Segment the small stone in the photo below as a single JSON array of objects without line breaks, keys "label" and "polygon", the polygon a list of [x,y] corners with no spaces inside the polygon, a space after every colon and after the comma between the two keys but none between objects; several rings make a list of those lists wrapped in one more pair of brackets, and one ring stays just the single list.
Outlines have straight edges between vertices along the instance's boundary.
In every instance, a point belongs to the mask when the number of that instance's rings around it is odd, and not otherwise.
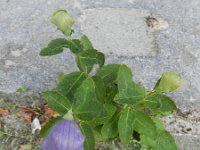
[{"label": "small stone", "polygon": [[37,130],[41,130],[41,126],[39,121],[38,118],[35,118],[31,124],[32,132],[33,135],[36,131]]}]

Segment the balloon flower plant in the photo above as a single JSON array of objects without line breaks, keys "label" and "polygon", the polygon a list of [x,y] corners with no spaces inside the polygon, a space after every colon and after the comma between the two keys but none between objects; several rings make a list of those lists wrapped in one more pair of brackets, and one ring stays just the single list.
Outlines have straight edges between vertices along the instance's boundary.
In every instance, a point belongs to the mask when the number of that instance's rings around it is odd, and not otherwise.
[{"label": "balloon flower plant", "polygon": [[[176,109],[175,103],[166,93],[175,91],[182,85],[182,79],[179,73],[175,72],[167,72],[163,73],[153,89],[149,90],[139,83],[133,80],[132,71],[126,64],[110,64],[104,65],[105,57],[103,53],[95,49],[88,37],[84,35],[79,39],[73,39],[71,36],[74,31],[72,27],[74,23],[74,19],[70,17],[67,11],[63,9],[58,9],[52,14],[51,22],[64,34],[65,38],[58,38],[51,41],[46,48],[43,48],[40,53],[41,56],[49,56],[58,54],[66,50],[70,50],[75,56],[77,66],[80,70],[67,74],[63,74],[59,76],[57,86],[53,90],[49,90],[42,93],[43,98],[47,101],[50,108],[59,113],[59,116],[50,120],[42,129],[40,135],[44,138],[41,143],[43,150],[95,150],[95,142],[101,141],[105,141],[119,140],[121,144],[128,148],[133,141],[140,143],[140,149],[155,150],[178,150],[174,139],[170,133],[166,131],[162,123],[159,118],[163,116],[167,116],[173,113]],[[93,68],[95,64],[99,67],[95,70]],[[94,73],[89,73],[93,70]]]}]

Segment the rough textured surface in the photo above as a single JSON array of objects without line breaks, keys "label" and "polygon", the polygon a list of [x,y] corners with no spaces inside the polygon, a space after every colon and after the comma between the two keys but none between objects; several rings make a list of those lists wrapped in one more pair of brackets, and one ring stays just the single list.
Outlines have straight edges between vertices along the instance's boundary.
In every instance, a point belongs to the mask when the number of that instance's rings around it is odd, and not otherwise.
[{"label": "rough textured surface", "polygon": [[185,134],[175,134],[174,136],[176,141],[178,144],[178,146],[179,150],[199,150],[200,144],[200,136],[198,135],[193,135],[187,134],[189,135]]},{"label": "rough textured surface", "polygon": [[[25,0],[0,0],[0,93],[8,94],[16,91],[16,89],[24,85],[32,92],[37,93],[47,88],[51,88],[55,86],[56,76],[62,71],[68,73],[76,69],[73,62],[75,58],[66,50],[63,54],[51,57],[42,58],[38,55],[41,48],[47,45],[48,41],[54,38],[62,36],[49,21],[51,14],[56,8],[61,7],[67,8],[69,12],[77,21],[74,27],[76,32],[74,36],[79,36],[85,32],[89,34],[96,46],[106,52],[107,56],[107,63],[124,63],[129,65],[134,72],[134,78],[138,81],[144,83],[147,88],[152,88],[162,72],[169,71],[180,71],[185,79],[185,83],[183,88],[177,92],[171,95],[177,102],[181,112],[191,111],[191,117],[198,118],[200,115],[199,109],[200,91],[200,46],[198,42],[200,39],[200,0],[194,0],[190,1],[186,0],[169,0],[165,1],[161,0],[104,0],[100,1],[92,0],[56,0],[33,0],[29,1]],[[181,134],[176,137],[181,150],[186,149],[199,150],[198,136],[199,132],[199,119],[195,120],[188,118],[177,118],[173,115],[170,121],[177,120],[169,126],[170,119],[166,121],[167,126],[170,131]],[[111,19],[116,22],[115,18],[119,19],[119,24],[112,28],[113,23]],[[125,24],[129,31],[123,32],[125,28],[120,23]],[[120,44],[119,42],[121,33],[125,34]],[[101,30],[99,31],[94,28],[96,23]],[[109,19],[106,18],[119,13],[119,15]],[[138,32],[129,32],[133,27]],[[179,125],[180,124],[184,126],[183,132]],[[98,19],[93,17],[102,14]],[[111,27],[111,32],[105,33],[100,32],[107,32]],[[130,16],[137,21],[130,20]],[[139,49],[135,53],[131,50]],[[120,35],[116,36],[118,31],[120,31]],[[185,133],[189,128],[193,129]],[[89,14],[88,10],[93,10]],[[89,31],[94,31],[95,35]],[[123,47],[127,45],[127,50]],[[125,15],[129,12],[131,15]],[[113,11],[105,11],[109,9]],[[141,24],[141,28],[137,27]],[[117,48],[116,53],[114,48]],[[185,141],[192,141],[190,143]]]},{"label": "rough textured surface", "polygon": [[[123,24],[119,25],[112,29],[112,34],[106,33],[97,34],[94,41],[95,45],[100,46],[101,51],[107,51],[107,63],[127,63],[134,71],[136,80],[145,84],[147,88],[152,88],[162,72],[172,70],[176,70],[181,72],[185,79],[185,87],[172,96],[176,99],[183,100],[194,99],[198,100],[200,97],[200,86],[197,84],[200,80],[200,69],[199,60],[200,56],[199,45],[196,41],[199,41],[199,25],[198,21],[200,17],[200,10],[198,6],[199,0],[194,0],[190,2],[185,0],[180,2],[170,0],[166,2],[164,1],[154,0],[150,2],[148,0],[122,1],[116,1],[112,0],[106,1],[86,1],[82,0],[68,1],[60,0],[56,1],[50,0],[34,0],[30,1],[22,0],[2,0],[0,7],[1,8],[0,19],[0,91],[8,93],[14,92],[19,86],[26,85],[32,91],[37,92],[55,85],[55,76],[61,71],[69,72],[76,69],[73,63],[73,56],[66,50],[64,55],[60,55],[49,58],[41,58],[38,54],[41,48],[47,45],[48,41],[61,35],[49,21],[51,13],[58,7],[64,7],[68,9],[70,14],[78,21],[74,27],[76,31],[75,37],[79,36],[86,31],[91,34],[90,30],[93,30],[97,20],[104,21],[104,25],[101,31],[105,31],[111,27],[109,20],[106,15],[111,16],[119,13],[122,19],[118,22],[126,25],[126,20],[129,22],[127,26],[128,29],[134,28],[138,30],[137,34],[131,35],[132,32],[123,32]],[[121,33],[122,31],[125,39],[119,44],[120,36],[113,37],[118,31],[118,26]],[[99,14],[104,14],[95,20],[94,16]],[[89,9],[93,9],[92,13],[86,13]],[[111,8],[111,11],[98,11]],[[135,22],[129,18],[134,15]],[[121,49],[114,50],[113,48],[119,47]],[[134,42],[135,37],[140,37]],[[83,20],[89,21],[83,24]],[[141,29],[136,25],[141,25]],[[105,44],[103,39],[107,39]],[[127,44],[127,49],[123,48]],[[156,56],[151,57],[152,53]],[[103,35],[109,34],[102,38]],[[100,26],[100,22],[96,23]],[[95,29],[95,33],[99,33]],[[110,47],[107,50],[106,46]],[[132,15],[125,15],[128,13]],[[89,25],[91,22],[91,28]]]},{"label": "rough textured surface", "polygon": [[187,101],[181,101],[183,102],[178,102],[179,109],[178,110],[176,113],[166,118],[164,118],[162,119],[165,125],[167,130],[171,132],[174,136],[180,150],[198,150],[200,146],[199,144],[200,142],[200,111],[199,106],[200,108],[200,102],[198,101],[189,102]]},{"label": "rough textured surface", "polygon": [[83,19],[81,24],[81,28],[84,34],[88,35],[91,40],[96,48],[103,51],[106,55],[129,56],[155,56],[158,52],[158,48],[155,41],[155,34],[151,27],[154,25],[149,22],[147,18],[151,15],[147,10],[137,9],[110,8],[102,8],[98,9],[93,9],[83,10],[83,15],[81,16]]}]

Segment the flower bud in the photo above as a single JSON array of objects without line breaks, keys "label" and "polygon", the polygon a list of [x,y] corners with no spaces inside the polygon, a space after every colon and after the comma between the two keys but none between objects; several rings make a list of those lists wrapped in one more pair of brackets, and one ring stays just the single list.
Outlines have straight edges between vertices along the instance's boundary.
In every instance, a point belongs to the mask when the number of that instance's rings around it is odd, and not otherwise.
[{"label": "flower bud", "polygon": [[177,90],[182,84],[183,80],[180,74],[176,72],[166,72],[162,74],[162,76],[156,85],[155,90],[161,92],[171,92]]},{"label": "flower bud", "polygon": [[72,19],[68,14],[68,12],[64,9],[59,9],[55,11],[52,16],[51,21],[53,24],[57,26],[59,30],[61,30],[66,36],[70,36],[71,35],[73,30],[72,31],[71,27],[74,23],[73,17]]}]

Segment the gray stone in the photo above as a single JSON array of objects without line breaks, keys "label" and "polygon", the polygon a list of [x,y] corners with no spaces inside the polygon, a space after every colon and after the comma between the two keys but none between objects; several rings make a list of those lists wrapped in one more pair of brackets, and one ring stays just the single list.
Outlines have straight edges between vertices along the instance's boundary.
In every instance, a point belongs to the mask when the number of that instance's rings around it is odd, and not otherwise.
[{"label": "gray stone", "polygon": [[98,9],[88,9],[83,11],[81,24],[81,28],[84,34],[88,35],[91,40],[96,48],[103,51],[106,55],[129,56],[153,56],[157,54],[158,48],[155,42],[155,31],[150,27],[160,29],[168,27],[160,24],[168,24],[165,22],[157,21],[157,22],[148,20],[150,14],[147,10],[137,9],[133,9],[111,8],[100,8]]}]

